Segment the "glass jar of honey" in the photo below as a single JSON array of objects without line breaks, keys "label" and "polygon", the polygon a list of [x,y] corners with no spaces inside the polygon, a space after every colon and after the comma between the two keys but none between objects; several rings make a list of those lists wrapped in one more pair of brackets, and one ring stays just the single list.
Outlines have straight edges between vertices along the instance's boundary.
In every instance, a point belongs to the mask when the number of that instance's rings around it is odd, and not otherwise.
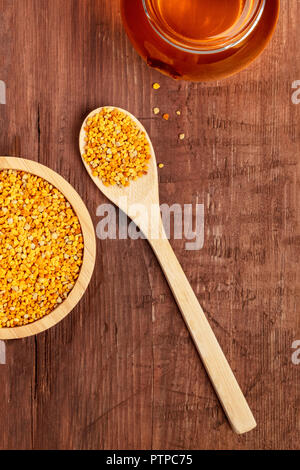
[{"label": "glass jar of honey", "polygon": [[137,51],[149,65],[174,78],[195,81],[217,80],[233,74],[244,68],[260,54],[272,36],[278,19],[280,4],[280,0],[132,0],[121,0],[121,8],[123,21],[127,34]]}]

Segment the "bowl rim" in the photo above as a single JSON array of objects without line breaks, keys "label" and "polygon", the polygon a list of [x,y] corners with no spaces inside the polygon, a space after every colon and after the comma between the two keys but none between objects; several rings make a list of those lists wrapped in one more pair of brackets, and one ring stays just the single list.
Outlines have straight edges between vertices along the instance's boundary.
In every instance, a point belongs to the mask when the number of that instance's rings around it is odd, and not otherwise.
[{"label": "bowl rim", "polygon": [[166,42],[171,46],[183,52],[199,55],[206,55],[217,54],[236,47],[246,39],[254,30],[260,21],[265,9],[266,4],[266,0],[257,0],[262,3],[258,6],[256,13],[252,19],[247,25],[244,30],[238,33],[235,38],[232,38],[232,41],[224,45],[207,48],[202,49],[198,47],[190,47],[184,46],[180,44],[176,44],[175,40],[172,40],[171,36],[166,33],[164,34],[161,30],[160,26],[155,24],[152,17],[147,4],[147,0],[142,0],[142,2],[145,12],[147,18],[150,25],[159,37]]},{"label": "bowl rim", "polygon": [[95,264],[96,256],[96,239],[94,227],[91,217],[85,204],[75,189],[63,177],[53,170],[42,164],[28,159],[14,157],[0,156],[0,171],[7,169],[22,171],[38,176],[46,180],[60,191],[71,205],[80,222],[84,241],[84,245],[83,260],[78,278],[72,290],[64,301],[59,306],[46,316],[32,323],[26,325],[9,328],[0,328],[0,340],[8,340],[25,338],[36,335],[56,325],[70,313],[78,303],[84,294],[88,286],[92,276]]}]

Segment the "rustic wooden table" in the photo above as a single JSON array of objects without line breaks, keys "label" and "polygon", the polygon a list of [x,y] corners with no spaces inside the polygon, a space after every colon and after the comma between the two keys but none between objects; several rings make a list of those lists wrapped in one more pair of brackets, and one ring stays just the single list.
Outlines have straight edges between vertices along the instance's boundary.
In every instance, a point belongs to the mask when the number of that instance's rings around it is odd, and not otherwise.
[{"label": "rustic wooden table", "polygon": [[[7,343],[7,364],[0,366],[1,393],[0,408],[0,448],[5,449],[293,449],[299,447],[300,416],[299,412],[300,366],[292,363],[292,343],[300,339],[299,300],[300,222],[299,202],[300,106],[292,103],[292,83],[300,78],[299,1],[283,0],[279,25],[271,44],[261,57],[244,72],[221,82],[206,84],[175,82],[148,68],[134,51],[123,31],[117,0],[0,0],[0,78],[7,86],[7,105],[0,105],[0,155],[22,156],[44,163],[64,176],[79,191],[97,225],[96,208],[106,200],[91,182],[82,165],[77,146],[77,138],[82,119],[91,109],[106,104],[124,107],[141,119],[151,135],[158,157],[166,166],[160,171],[161,203],[205,203],[205,245],[201,251],[185,251],[185,240],[174,240],[172,244],[232,366],[258,421],[257,430],[239,437],[231,431],[210,384],[155,258],[144,240],[98,240],[96,269],[87,294],[70,316],[56,327],[37,337]],[[166,123],[151,110],[156,106],[172,116]],[[162,85],[157,93],[150,86],[155,80]],[[178,142],[179,132],[186,133],[186,140]],[[183,112],[180,118],[174,114],[178,108]]]}]

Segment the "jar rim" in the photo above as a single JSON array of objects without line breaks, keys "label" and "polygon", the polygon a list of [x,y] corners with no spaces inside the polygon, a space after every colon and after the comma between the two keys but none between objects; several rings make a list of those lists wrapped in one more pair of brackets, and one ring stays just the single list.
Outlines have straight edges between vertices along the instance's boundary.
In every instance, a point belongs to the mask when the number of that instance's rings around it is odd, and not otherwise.
[{"label": "jar rim", "polygon": [[188,46],[183,44],[177,43],[172,36],[164,32],[162,28],[155,22],[151,14],[147,5],[148,1],[146,0],[142,0],[142,2],[145,12],[147,18],[150,25],[153,29],[165,42],[183,52],[202,55],[220,53],[237,46],[247,38],[253,31],[256,27],[260,20],[264,11],[266,3],[266,0],[261,0],[261,4],[259,5],[255,15],[251,19],[243,29],[226,44],[222,46],[214,47],[209,47],[206,45],[207,48],[202,48],[198,46]]}]

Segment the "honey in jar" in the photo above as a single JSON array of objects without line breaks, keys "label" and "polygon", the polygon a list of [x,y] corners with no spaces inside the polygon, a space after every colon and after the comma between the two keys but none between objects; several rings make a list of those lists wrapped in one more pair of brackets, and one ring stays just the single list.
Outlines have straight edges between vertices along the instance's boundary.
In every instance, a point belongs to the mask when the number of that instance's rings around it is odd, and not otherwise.
[{"label": "honey in jar", "polygon": [[149,65],[176,79],[197,80],[212,80],[219,79],[237,72],[249,64],[264,48],[272,35],[277,22],[279,11],[279,0],[132,0],[121,0],[121,7],[124,26],[131,41],[138,52]]}]

